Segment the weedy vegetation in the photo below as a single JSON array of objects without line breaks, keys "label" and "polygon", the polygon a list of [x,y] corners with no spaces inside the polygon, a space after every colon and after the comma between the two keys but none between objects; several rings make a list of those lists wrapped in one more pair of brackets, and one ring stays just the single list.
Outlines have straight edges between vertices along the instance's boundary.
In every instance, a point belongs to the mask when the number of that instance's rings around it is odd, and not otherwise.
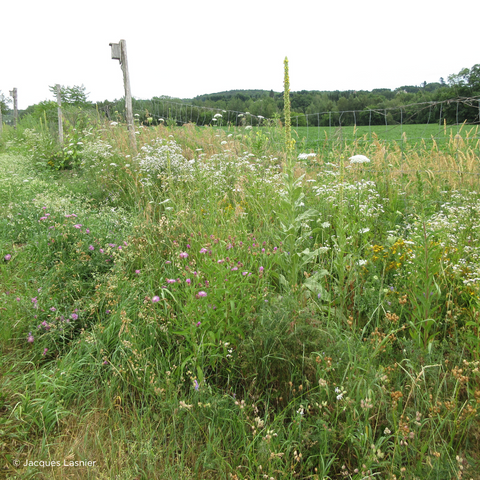
[{"label": "weedy vegetation", "polygon": [[480,434],[480,238],[479,139],[477,130],[465,127],[440,144],[430,137],[423,142],[384,142],[374,135],[361,142],[346,137],[324,149],[306,148],[296,132],[276,123],[257,129],[218,127],[137,126],[138,156],[130,149],[126,126],[83,114],[66,129],[66,143],[60,146],[44,124],[3,130],[0,160],[0,313],[1,375],[0,416],[2,475],[12,479],[317,479],[417,479],[478,478]]}]

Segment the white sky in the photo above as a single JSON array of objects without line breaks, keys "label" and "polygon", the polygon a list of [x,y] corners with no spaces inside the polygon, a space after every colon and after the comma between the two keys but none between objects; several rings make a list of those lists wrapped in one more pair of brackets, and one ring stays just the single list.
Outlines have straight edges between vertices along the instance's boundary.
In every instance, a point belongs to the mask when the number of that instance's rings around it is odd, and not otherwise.
[{"label": "white sky", "polygon": [[405,85],[419,85],[422,81],[433,82],[480,62],[479,38],[475,34],[480,12],[479,0],[464,0],[456,5],[446,0],[301,0],[294,2],[275,0],[244,0],[239,2],[222,0],[80,0],[20,0],[8,3],[2,0],[0,31],[0,92],[6,95],[17,86],[19,109],[52,98],[48,86],[58,83],[65,86],[84,85],[91,101],[114,100],[124,96],[123,81],[119,61],[111,59],[110,44],[126,39],[132,96],[144,99],[165,95],[182,98],[234,89],[250,89],[283,90],[283,60],[288,55],[290,74],[290,90],[370,90],[376,88],[395,88]]}]

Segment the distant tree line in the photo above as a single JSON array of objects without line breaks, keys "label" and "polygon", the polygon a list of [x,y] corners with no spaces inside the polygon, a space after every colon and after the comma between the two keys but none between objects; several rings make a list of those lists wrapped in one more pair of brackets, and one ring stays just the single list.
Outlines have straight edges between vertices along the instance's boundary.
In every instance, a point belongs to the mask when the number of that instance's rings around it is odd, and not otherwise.
[{"label": "distant tree line", "polygon": [[[471,69],[465,68],[457,74],[449,75],[446,82],[442,77],[439,82],[431,83],[423,82],[418,86],[402,86],[394,90],[386,89],[375,89],[371,91],[305,91],[291,92],[291,107],[292,123],[301,126],[325,126],[330,124],[355,125],[373,125],[399,123],[413,123],[422,124],[445,119],[449,124],[457,122],[479,123],[480,102],[476,101],[441,103],[450,100],[480,96],[480,64],[476,64]],[[241,111],[269,118],[283,113],[283,92],[255,90],[235,90],[231,91],[199,96],[191,100],[194,105],[220,109]],[[411,104],[425,104],[404,108],[400,108]]]},{"label": "distant tree line", "polygon": [[[371,91],[305,91],[291,92],[292,126],[360,125],[403,124],[422,124],[434,122],[461,123],[480,123],[480,63],[462,70],[458,73],[449,75],[446,82],[442,77],[438,82],[431,83],[423,82],[418,86],[402,86],[394,90],[386,89],[375,89]],[[271,119],[282,120],[284,96],[282,92],[262,90],[232,90],[218,93],[201,95],[191,99],[183,99],[161,96],[146,100],[133,99],[133,108],[138,122],[145,125],[195,123],[201,125],[210,124],[259,125]],[[122,121],[125,109],[124,99],[93,103],[88,100],[84,85],[72,87],[61,86],[62,106],[73,115],[81,111],[103,115],[112,121]],[[20,113],[21,117],[42,118],[55,123],[57,103],[51,99],[29,107]],[[0,93],[0,105],[3,112],[8,112],[10,107],[8,99]],[[56,89],[49,87],[54,97]]]}]

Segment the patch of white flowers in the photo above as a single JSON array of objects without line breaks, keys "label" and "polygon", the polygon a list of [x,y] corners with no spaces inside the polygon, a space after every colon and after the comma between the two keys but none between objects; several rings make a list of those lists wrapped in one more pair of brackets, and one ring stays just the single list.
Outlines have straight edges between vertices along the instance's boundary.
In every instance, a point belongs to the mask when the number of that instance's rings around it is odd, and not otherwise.
[{"label": "patch of white flowers", "polygon": [[113,149],[111,145],[100,139],[91,142],[87,142],[82,150],[82,166],[88,166],[92,167],[97,166],[103,166],[103,162],[111,159],[114,155]]},{"label": "patch of white flowers", "polygon": [[193,161],[189,161],[182,155],[182,151],[179,145],[173,140],[156,139],[149,145],[144,145],[141,150],[137,158],[139,166],[141,171],[154,177],[161,175],[166,175],[170,177],[176,177],[180,180],[190,176],[193,171]]}]

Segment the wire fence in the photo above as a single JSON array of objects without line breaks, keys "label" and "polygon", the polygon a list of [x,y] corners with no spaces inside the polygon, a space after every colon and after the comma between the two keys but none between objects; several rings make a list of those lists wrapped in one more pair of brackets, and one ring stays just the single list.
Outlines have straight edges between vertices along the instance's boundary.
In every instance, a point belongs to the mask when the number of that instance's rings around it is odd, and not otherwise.
[{"label": "wire fence", "polygon": [[[393,148],[399,150],[402,156],[412,153],[414,149],[421,150],[434,149],[445,152],[459,159],[461,155],[468,155],[470,164],[478,167],[480,155],[480,97],[450,99],[438,102],[426,102],[386,108],[374,108],[359,110],[318,112],[291,116],[292,133],[299,151],[321,153],[325,158],[334,151],[344,151],[349,154],[357,152],[365,153],[372,144],[377,144],[387,152]],[[146,128],[162,124],[173,127],[191,123],[199,127],[209,126],[213,128],[241,132],[251,129],[257,132],[258,144],[282,144],[282,129],[283,119],[280,114],[269,118],[251,113],[183,103],[169,98],[155,97],[150,100],[132,99],[135,124]],[[63,107],[63,114],[67,124],[80,127],[82,118],[86,115],[95,116],[102,121],[125,123],[125,100],[95,104],[86,110]],[[42,119],[43,124],[54,136],[58,131],[58,117],[56,108],[51,108]],[[3,123],[13,125],[13,113],[3,114]],[[28,128],[35,128],[36,120],[29,125],[27,117],[20,120]]]},{"label": "wire fence", "polygon": [[[386,108],[373,108],[360,110],[319,112],[292,116],[291,123],[297,137],[297,141],[303,141],[307,148],[323,149],[327,145],[344,141],[351,142],[371,142],[375,140],[402,143],[413,141],[442,144],[461,132],[478,137],[479,133],[476,127],[480,125],[480,97],[450,99],[442,101],[418,103]],[[165,98],[155,98],[151,100],[133,99],[133,112],[138,123],[146,126],[151,125],[166,124],[170,126],[192,123],[198,126],[231,127],[260,127],[264,129],[283,122],[283,117],[279,115],[269,118],[251,113],[183,103]],[[98,107],[101,112],[111,121],[123,120],[124,100]]]}]

